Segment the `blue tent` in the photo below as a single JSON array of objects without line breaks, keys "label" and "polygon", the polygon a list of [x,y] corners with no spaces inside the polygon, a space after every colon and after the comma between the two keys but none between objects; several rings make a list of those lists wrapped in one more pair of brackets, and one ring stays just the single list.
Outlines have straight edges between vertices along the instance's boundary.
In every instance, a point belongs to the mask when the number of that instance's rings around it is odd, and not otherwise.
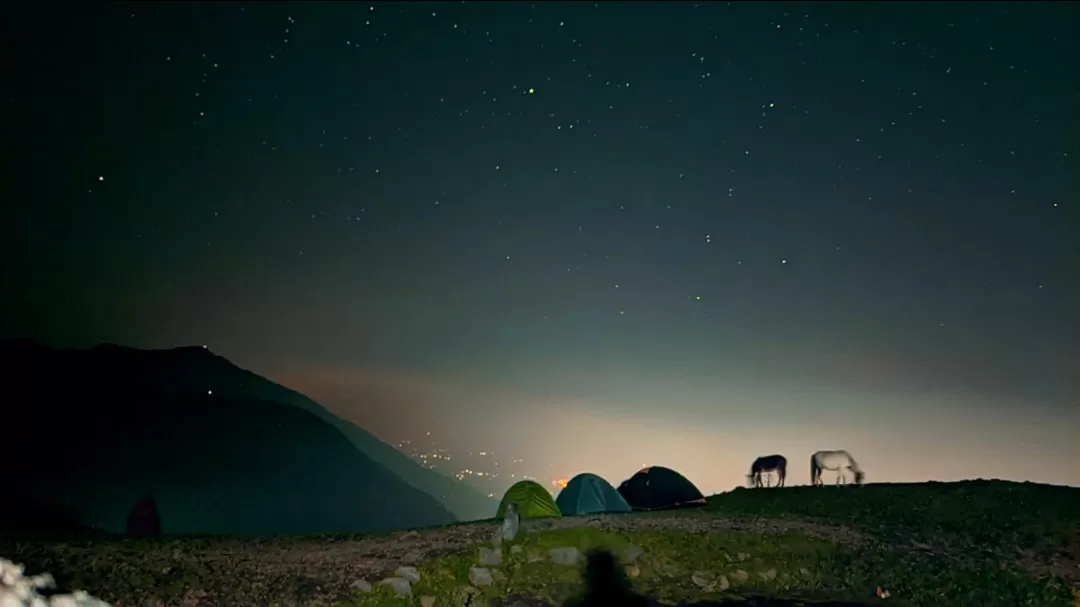
[{"label": "blue tent", "polygon": [[556,500],[556,504],[563,515],[570,516],[596,513],[619,512],[630,512],[631,508],[626,501],[612,485],[597,475],[587,473],[583,473],[574,477],[559,494]]}]

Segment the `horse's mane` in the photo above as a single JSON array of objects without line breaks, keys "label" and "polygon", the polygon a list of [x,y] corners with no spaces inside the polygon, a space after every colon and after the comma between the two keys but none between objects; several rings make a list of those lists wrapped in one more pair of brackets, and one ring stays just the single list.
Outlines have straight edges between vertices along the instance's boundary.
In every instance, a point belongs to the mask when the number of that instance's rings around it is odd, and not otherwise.
[{"label": "horse's mane", "polygon": [[845,450],[844,452],[847,456],[852,468],[856,472],[862,472],[860,467],[854,458]]}]

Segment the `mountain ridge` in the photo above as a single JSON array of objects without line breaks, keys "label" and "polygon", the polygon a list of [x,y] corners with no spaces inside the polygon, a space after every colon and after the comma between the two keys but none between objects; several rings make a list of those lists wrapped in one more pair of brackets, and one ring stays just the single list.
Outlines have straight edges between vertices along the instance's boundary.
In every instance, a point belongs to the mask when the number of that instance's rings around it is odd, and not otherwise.
[{"label": "mountain ridge", "polygon": [[456,516],[462,521],[492,518],[497,508],[497,501],[484,495],[469,485],[422,467],[409,457],[392,446],[382,441],[363,428],[335,414],[313,399],[299,392],[242,367],[204,346],[183,346],[174,348],[148,351],[187,354],[197,357],[205,354],[215,359],[217,363],[243,374],[249,389],[257,389],[262,398],[296,406],[311,412],[333,425],[367,456],[386,467],[413,486],[433,496],[445,505]]},{"label": "mountain ridge", "polygon": [[164,531],[170,534],[220,534],[254,536],[299,534],[379,532],[452,523],[459,520],[434,497],[412,486],[358,449],[336,427],[304,408],[258,397],[239,389],[225,390],[237,367],[222,357],[198,348],[147,351],[108,344],[83,350],[59,350],[24,340],[0,342],[0,366],[9,376],[4,387],[7,395],[0,407],[6,427],[23,429],[6,437],[6,448],[26,455],[5,480],[26,500],[78,511],[80,523],[113,532],[123,531],[126,512],[146,490],[152,490],[161,512]]}]

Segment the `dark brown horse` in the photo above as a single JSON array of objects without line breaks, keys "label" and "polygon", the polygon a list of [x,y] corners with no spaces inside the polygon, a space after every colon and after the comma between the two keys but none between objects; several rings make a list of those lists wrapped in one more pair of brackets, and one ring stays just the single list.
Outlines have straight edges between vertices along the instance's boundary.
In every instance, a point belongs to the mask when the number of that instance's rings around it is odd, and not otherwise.
[{"label": "dark brown horse", "polygon": [[760,457],[754,460],[748,475],[748,480],[754,488],[758,488],[762,487],[762,475],[766,473],[776,471],[779,480],[777,487],[783,487],[785,482],[787,460],[783,455],[773,455]]}]

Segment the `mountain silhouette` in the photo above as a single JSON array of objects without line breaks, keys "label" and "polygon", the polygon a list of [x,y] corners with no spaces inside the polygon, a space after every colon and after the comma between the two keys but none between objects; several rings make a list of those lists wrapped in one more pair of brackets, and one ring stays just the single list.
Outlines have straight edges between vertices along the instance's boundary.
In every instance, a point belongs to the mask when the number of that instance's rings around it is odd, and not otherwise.
[{"label": "mountain silhouette", "polygon": [[192,391],[212,389],[216,395],[264,400],[296,406],[315,415],[336,428],[363,454],[385,467],[412,486],[436,498],[460,521],[493,518],[498,507],[498,501],[463,483],[421,466],[408,456],[352,423],[337,416],[315,401],[302,394],[235,365],[228,360],[201,346],[183,347],[167,350],[143,351],[109,344],[94,347],[95,352],[110,351],[117,359],[153,355],[160,358],[161,363],[146,371],[166,375],[165,379],[173,384],[181,383]]},{"label": "mountain silhouette", "polygon": [[[457,519],[439,500],[409,483],[358,448],[335,426],[311,408],[321,408],[311,400],[307,407],[270,398],[275,391],[302,397],[237,367],[201,347],[145,351],[110,345],[83,350],[54,350],[26,340],[0,341],[0,364],[5,376],[0,414],[5,430],[5,453],[14,456],[5,467],[5,498],[16,493],[28,503],[50,504],[59,511],[77,511],[80,524],[114,532],[123,532],[129,511],[146,495],[152,493],[165,534],[222,534],[252,536],[292,534],[363,533],[451,523]],[[3,508],[0,517],[8,528],[19,523],[4,514]]]},{"label": "mountain silhouette", "polygon": [[270,401],[296,406],[315,415],[336,428],[363,454],[385,467],[412,486],[436,498],[460,520],[474,520],[491,518],[495,515],[498,501],[461,482],[421,466],[409,457],[358,426],[337,416],[315,401],[302,394],[235,365],[228,360],[201,346],[182,347],[169,350],[142,351],[105,343],[92,351],[111,351],[117,355],[141,353],[158,355],[168,362],[169,368],[181,373],[167,372],[169,382],[183,382],[192,390],[213,389],[215,394]]}]

